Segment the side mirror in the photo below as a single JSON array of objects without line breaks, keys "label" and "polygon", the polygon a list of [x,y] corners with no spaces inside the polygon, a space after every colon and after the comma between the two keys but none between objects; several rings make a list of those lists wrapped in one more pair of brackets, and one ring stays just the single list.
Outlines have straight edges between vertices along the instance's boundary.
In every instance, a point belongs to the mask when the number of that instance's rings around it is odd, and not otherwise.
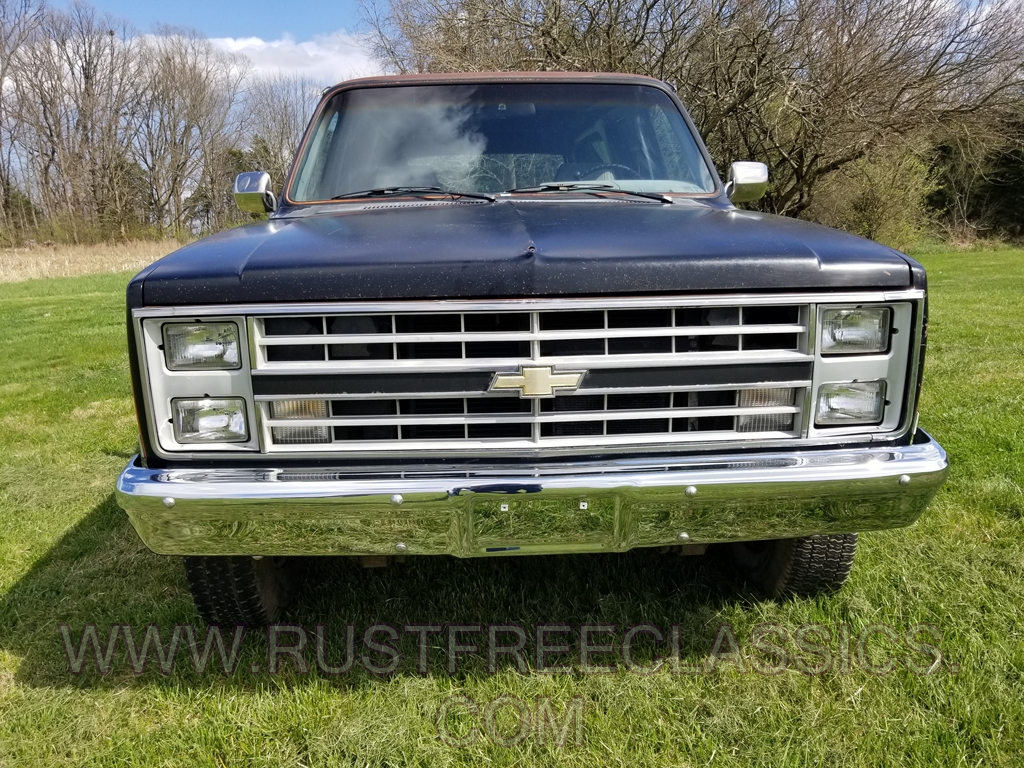
[{"label": "side mirror", "polygon": [[725,191],[732,202],[750,202],[758,200],[765,194],[768,184],[768,169],[766,164],[759,162],[738,161],[731,164],[728,173]]},{"label": "side mirror", "polygon": [[235,179],[233,192],[237,207],[242,211],[254,213],[263,213],[275,211],[278,203],[275,196],[271,191],[271,178],[267,172],[248,172],[239,174]]}]

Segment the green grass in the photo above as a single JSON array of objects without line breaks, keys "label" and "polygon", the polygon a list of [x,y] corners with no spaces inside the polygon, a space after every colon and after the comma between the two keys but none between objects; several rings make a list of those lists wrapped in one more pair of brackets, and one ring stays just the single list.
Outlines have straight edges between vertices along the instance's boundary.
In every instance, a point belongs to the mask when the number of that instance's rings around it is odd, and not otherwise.
[{"label": "green grass", "polygon": [[[798,765],[1021,765],[1024,760],[1024,491],[1024,252],[1000,250],[959,254],[929,252],[922,257],[930,271],[933,316],[921,423],[948,449],[954,472],[928,512],[910,529],[863,535],[850,585],[829,599],[761,602],[708,562],[641,552],[623,555],[481,560],[425,559],[382,570],[364,570],[344,562],[319,565],[289,618],[309,627],[323,621],[338,653],[345,624],[463,623],[680,625],[682,661],[692,666],[706,657],[720,624],[731,625],[748,660],[756,657],[749,634],[757,624],[823,625],[834,633],[882,622],[902,632],[922,622],[939,628],[944,660],[934,674],[919,677],[900,664],[892,674],[877,676],[859,667],[812,676],[793,668],[773,677],[723,664],[711,674],[600,675],[519,673],[506,664],[491,676],[481,655],[465,657],[457,675],[445,674],[441,638],[433,638],[429,675],[416,674],[413,638],[402,641],[403,662],[395,674],[381,679],[358,669],[339,677],[297,674],[286,659],[282,675],[250,674],[265,654],[260,638],[247,638],[237,673],[200,676],[181,663],[172,675],[131,674],[119,649],[111,675],[69,674],[58,626],[97,626],[198,623],[178,560],[154,555],[143,546],[112,499],[112,482],[136,446],[123,331],[123,275],[36,281],[0,286],[0,705],[0,765],[64,764],[265,765]],[[509,748],[482,737],[470,747],[446,746],[433,720],[441,702],[455,693],[483,704],[505,694],[533,704],[546,696],[560,717],[575,698],[584,700],[584,742],[561,747],[529,738]],[[460,735],[470,724],[455,716],[452,727]],[[512,728],[504,709],[500,725]]]}]

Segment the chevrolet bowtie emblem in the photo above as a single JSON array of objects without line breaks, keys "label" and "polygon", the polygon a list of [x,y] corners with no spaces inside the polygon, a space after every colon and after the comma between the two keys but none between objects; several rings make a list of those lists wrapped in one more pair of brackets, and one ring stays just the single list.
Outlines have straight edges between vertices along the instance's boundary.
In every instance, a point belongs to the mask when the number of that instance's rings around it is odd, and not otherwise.
[{"label": "chevrolet bowtie emblem", "polygon": [[499,373],[495,375],[490,386],[490,391],[514,389],[518,389],[521,398],[539,398],[554,397],[556,389],[572,391],[578,388],[586,371],[578,371],[558,373],[554,373],[552,367],[521,367],[519,374],[507,373]]}]

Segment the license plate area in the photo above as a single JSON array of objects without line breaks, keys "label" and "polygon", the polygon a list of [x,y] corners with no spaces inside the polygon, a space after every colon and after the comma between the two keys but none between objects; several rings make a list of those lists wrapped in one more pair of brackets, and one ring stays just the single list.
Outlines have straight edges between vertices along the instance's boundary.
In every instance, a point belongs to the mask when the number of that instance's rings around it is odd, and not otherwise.
[{"label": "license plate area", "polygon": [[578,551],[603,551],[612,549],[616,538],[617,500],[613,497],[590,497],[575,495],[542,498],[528,494],[490,495],[475,499],[472,508],[472,535],[473,549],[480,554],[500,554],[557,552],[565,550]]}]

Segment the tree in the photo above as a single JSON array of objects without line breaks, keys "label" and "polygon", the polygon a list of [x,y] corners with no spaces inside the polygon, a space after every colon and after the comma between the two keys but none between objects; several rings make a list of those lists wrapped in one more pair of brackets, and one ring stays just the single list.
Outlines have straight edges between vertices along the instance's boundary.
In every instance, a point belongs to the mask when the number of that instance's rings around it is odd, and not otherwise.
[{"label": "tree", "polygon": [[[179,234],[191,230],[187,199],[197,188],[209,182],[210,166],[224,149],[237,143],[239,128],[237,111],[242,83],[248,71],[247,61],[218,50],[206,39],[191,31],[164,27],[145,43],[145,87],[140,117],[131,145],[136,162],[144,169],[148,180],[149,202],[153,222],[159,231]],[[211,213],[218,222],[223,218],[223,210]]]},{"label": "tree", "polygon": [[[19,123],[10,115],[7,96],[8,84],[14,59],[23,45],[33,37],[36,27],[40,24],[43,14],[42,7],[34,0],[0,0],[0,230],[9,231],[12,223],[10,202],[15,191],[13,177],[14,158],[13,149],[18,136]],[[19,197],[18,210],[23,210]]]},{"label": "tree", "polygon": [[139,63],[134,30],[106,16],[99,16],[91,6],[74,1],[65,12],[46,10],[31,36],[15,52],[10,63],[11,93],[25,173],[24,187],[51,220],[69,228],[72,240],[95,236],[102,220],[122,223],[133,205],[122,193],[126,163],[127,132],[138,111],[140,90]]},{"label": "tree", "polygon": [[249,138],[251,156],[255,169],[268,171],[277,190],[281,188],[306,125],[318,99],[321,88],[309,78],[279,74],[253,78],[247,87],[244,98],[246,119],[245,128]]},{"label": "tree", "polygon": [[1024,199],[1024,106],[1015,112],[1007,115],[1004,120],[981,126],[974,125],[956,126],[940,135],[935,154],[934,171],[938,187],[930,198],[947,239],[966,244],[981,234],[1004,236],[1019,238],[1024,233],[1020,213]]}]

